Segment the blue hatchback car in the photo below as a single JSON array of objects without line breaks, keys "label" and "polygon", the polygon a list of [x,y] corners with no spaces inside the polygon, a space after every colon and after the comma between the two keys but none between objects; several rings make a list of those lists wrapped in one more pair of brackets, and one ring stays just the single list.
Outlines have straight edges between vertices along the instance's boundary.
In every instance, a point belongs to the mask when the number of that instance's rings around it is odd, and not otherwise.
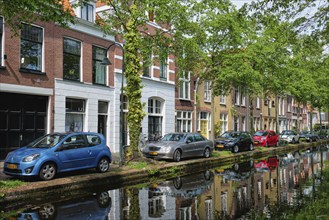
[{"label": "blue hatchback car", "polygon": [[57,173],[76,170],[94,168],[99,172],[105,172],[109,170],[109,165],[112,160],[112,155],[109,148],[106,144],[104,136],[102,134],[89,132],[76,132],[74,133],[54,133],[42,136],[26,146],[13,151],[8,154],[4,162],[4,173],[8,175],[24,177],[25,176],[37,176],[43,180],[50,180],[54,178]]}]

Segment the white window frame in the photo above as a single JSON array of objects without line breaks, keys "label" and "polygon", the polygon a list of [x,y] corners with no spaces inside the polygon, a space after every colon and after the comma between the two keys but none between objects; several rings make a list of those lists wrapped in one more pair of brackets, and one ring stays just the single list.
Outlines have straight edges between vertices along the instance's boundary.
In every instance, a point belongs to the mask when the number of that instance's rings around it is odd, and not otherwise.
[{"label": "white window frame", "polygon": [[260,109],[260,98],[258,97],[256,97],[256,108],[259,109]]},{"label": "white window frame", "polygon": [[227,131],[228,131],[228,114],[221,113],[223,114],[220,114],[221,129],[221,133],[223,133]]},{"label": "white window frame", "polygon": [[225,106],[226,102],[226,96],[224,95],[220,95],[220,104],[224,104]]},{"label": "white window frame", "polygon": [[[80,14],[80,18],[87,21],[92,22],[94,23],[95,19],[95,5],[93,4],[85,3],[87,4],[83,4],[81,5]],[[92,17],[88,17],[90,16],[89,14],[89,10],[87,9],[91,8],[92,9],[91,16]],[[83,17],[83,14],[84,10],[86,13],[84,15],[87,17]]]},{"label": "white window frame", "polygon": [[183,132],[185,126],[185,132],[191,132],[192,130],[192,112],[190,111],[177,111],[177,116],[176,121],[177,125],[179,120],[180,122],[180,128],[178,129],[177,130],[178,126],[176,126],[176,131],[179,132]]},{"label": "white window frame", "polygon": [[[180,75],[179,82],[179,91],[178,89],[179,95],[179,99],[188,100],[190,100],[190,72],[188,72],[188,74],[183,73],[181,77]],[[185,90],[187,89],[188,91]]]},{"label": "white window frame", "polygon": [[204,101],[207,102],[211,102],[211,81],[206,81],[208,80],[204,81]]},{"label": "white window frame", "polygon": [[235,88],[234,97],[234,104],[236,105],[240,105],[240,92],[239,88]]}]

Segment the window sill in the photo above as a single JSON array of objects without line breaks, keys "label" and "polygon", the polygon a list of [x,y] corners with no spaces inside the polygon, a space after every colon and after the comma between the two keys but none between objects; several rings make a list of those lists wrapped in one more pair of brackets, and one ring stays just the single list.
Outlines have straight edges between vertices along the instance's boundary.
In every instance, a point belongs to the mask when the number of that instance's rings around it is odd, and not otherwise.
[{"label": "window sill", "polygon": [[226,106],[226,103],[220,103],[220,105]]},{"label": "window sill", "polygon": [[191,101],[190,98],[179,98],[179,100],[184,101]]},{"label": "window sill", "polygon": [[167,78],[161,77],[160,76],[160,81],[167,81]]},{"label": "window sill", "polygon": [[35,70],[30,69],[20,68],[19,71],[23,73],[27,73],[41,75],[46,75],[46,72],[43,72]]}]

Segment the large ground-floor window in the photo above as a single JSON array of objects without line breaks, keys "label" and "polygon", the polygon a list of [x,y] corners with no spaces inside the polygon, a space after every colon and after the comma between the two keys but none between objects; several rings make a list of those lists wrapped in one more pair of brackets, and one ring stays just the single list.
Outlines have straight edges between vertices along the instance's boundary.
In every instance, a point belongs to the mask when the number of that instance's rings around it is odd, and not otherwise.
[{"label": "large ground-floor window", "polygon": [[65,131],[68,132],[76,132],[83,131],[84,122],[85,108],[85,100],[67,98],[66,101],[66,112],[65,127]]}]

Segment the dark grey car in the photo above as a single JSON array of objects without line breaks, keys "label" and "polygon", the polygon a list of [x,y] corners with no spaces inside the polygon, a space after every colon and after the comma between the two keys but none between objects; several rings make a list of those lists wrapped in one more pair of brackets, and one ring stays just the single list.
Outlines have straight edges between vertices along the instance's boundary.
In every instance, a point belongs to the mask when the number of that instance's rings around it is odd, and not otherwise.
[{"label": "dark grey car", "polygon": [[164,136],[160,141],[147,144],[142,150],[143,155],[148,158],[163,159],[169,159],[173,160],[177,162],[184,158],[195,157],[202,156],[208,158],[211,154],[214,148],[213,142],[207,139],[198,133],[169,133]]}]

